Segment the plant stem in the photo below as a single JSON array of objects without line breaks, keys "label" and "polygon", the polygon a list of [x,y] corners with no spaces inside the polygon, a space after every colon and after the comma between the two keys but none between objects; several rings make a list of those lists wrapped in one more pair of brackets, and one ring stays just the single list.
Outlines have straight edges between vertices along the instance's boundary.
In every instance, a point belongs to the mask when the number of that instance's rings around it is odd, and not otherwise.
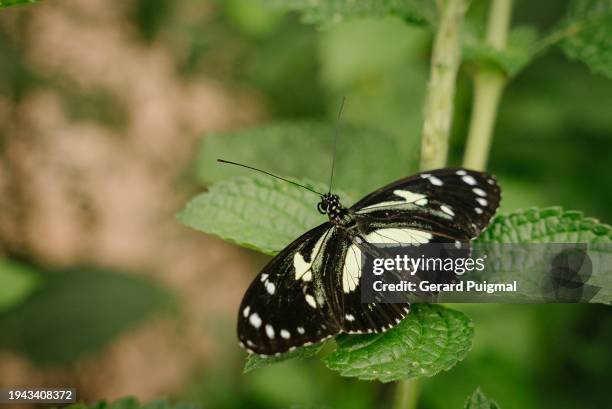
[{"label": "plant stem", "polygon": [[[460,34],[462,22],[470,0],[437,0],[439,19],[432,52],[430,74],[425,105],[421,152],[421,170],[442,167],[446,164],[448,149],[448,142],[453,112],[453,102],[456,85],[456,78],[461,58]],[[393,409],[416,409],[418,401],[420,382],[418,378],[414,378],[397,382],[393,405]]]},{"label": "plant stem", "polygon": [[[480,66],[477,71],[474,78],[474,99],[465,154],[463,164],[467,168],[482,170],[486,168],[494,125],[501,96],[508,79],[504,73],[492,67]],[[486,43],[497,50],[503,50],[506,44],[512,9],[512,0],[492,0],[489,16],[486,38]]]},{"label": "plant stem", "polygon": [[412,379],[401,381],[397,383],[396,388],[395,400],[393,405],[393,409],[416,409],[418,400],[420,383],[418,378],[412,378]]},{"label": "plant stem", "polygon": [[460,32],[465,12],[471,0],[437,0],[439,19],[432,52],[430,74],[424,110],[424,120],[422,136],[421,157],[421,170],[425,170],[445,166],[448,152],[448,142],[453,112],[453,104],[457,73],[461,59]]}]

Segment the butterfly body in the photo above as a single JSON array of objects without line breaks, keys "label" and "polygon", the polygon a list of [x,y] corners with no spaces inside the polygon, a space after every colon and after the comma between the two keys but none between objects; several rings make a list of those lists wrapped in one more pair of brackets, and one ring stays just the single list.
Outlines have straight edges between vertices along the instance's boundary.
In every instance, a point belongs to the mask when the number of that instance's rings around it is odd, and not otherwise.
[{"label": "butterfly body", "polygon": [[336,225],[340,225],[348,223],[350,220],[349,216],[349,212],[341,203],[338,195],[328,193],[321,196],[321,200],[317,206],[318,211],[322,214],[326,214],[329,218],[330,222]]},{"label": "butterfly body", "polygon": [[500,191],[494,179],[487,174],[463,169],[438,169],[396,181],[369,194],[349,208],[343,207],[338,196],[330,193],[322,195],[317,207],[319,212],[327,215],[329,220],[307,232],[286,247],[265,266],[246,292],[240,307],[238,322],[238,334],[241,344],[250,352],[266,356],[276,355],[323,340],[341,333],[358,334],[383,332],[398,324],[409,312],[409,303],[362,303],[360,283],[363,253],[377,252],[375,244],[418,246],[429,243],[467,243],[485,228],[499,205]]}]

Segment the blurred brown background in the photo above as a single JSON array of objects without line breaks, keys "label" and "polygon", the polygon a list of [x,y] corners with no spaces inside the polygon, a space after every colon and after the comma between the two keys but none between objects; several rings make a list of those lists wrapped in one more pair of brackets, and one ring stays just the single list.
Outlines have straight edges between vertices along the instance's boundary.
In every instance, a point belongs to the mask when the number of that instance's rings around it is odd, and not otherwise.
[{"label": "blurred brown background", "polygon": [[[265,115],[254,89],[228,86],[202,72],[187,81],[176,73],[176,60],[182,58],[179,34],[170,31],[148,41],[133,24],[140,7],[152,7],[131,0],[114,4],[89,0],[70,0],[2,10],[0,17],[5,57],[7,42],[18,55],[10,72],[19,78],[11,84],[5,76],[0,101],[0,117],[3,151],[0,168],[0,252],[25,255],[39,263],[59,268],[84,263],[133,272],[143,271],[168,287],[181,301],[181,324],[162,316],[125,332],[107,349],[66,368],[40,369],[18,354],[3,351],[0,360],[0,386],[33,385],[77,385],[81,399],[111,398],[133,394],[145,399],[173,392],[216,353],[204,324],[216,316],[232,316],[251,273],[242,250],[211,237],[189,231],[175,221],[174,215],[191,195],[194,187],[184,180],[201,132],[226,130],[258,121]],[[214,19],[216,7],[211,3],[181,2],[174,18]]]}]

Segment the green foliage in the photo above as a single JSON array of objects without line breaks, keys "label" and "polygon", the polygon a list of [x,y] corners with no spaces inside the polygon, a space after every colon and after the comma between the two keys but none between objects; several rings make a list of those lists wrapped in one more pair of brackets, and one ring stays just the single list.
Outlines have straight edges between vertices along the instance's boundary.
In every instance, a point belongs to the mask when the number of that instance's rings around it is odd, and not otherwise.
[{"label": "green foliage", "polygon": [[322,0],[314,2],[310,0],[260,0],[274,8],[286,11],[300,11],[304,23],[326,26],[339,23],[347,19],[367,17],[383,17],[389,15],[397,15],[409,22],[417,24],[435,24],[437,11],[434,2],[429,0],[363,0],[359,1],[349,0]]},{"label": "green foliage", "polygon": [[584,217],[582,213],[577,211],[565,211],[558,207],[552,207],[541,209],[534,208],[524,211],[520,211],[496,216],[488,228],[476,241],[480,243],[603,243],[608,243],[612,241],[612,228],[605,224],[599,223],[596,219]]},{"label": "green foliage", "polygon": [[471,346],[473,335],[473,329],[470,319],[462,313],[436,305],[417,304],[412,306],[410,314],[397,326],[382,334],[353,336],[341,335],[336,338],[337,349],[324,358],[325,364],[331,369],[339,371],[341,375],[385,382],[424,376],[433,376],[441,371],[448,370],[465,357]]},{"label": "green foliage", "polygon": [[[223,158],[258,167],[285,176],[300,175],[301,178],[327,182],[330,176],[332,144],[336,124],[331,123],[304,121],[270,124],[255,128],[227,134],[208,135],[203,139],[197,166],[197,173],[200,180],[205,183],[215,182],[237,175],[253,175],[253,171],[217,163],[216,158]],[[362,195],[401,176],[403,167],[397,141],[385,133],[369,128],[342,124],[339,128],[338,153],[336,162],[334,188]],[[387,158],[386,166],[380,166],[380,158]],[[326,191],[327,187],[321,188]]]},{"label": "green foliage", "polygon": [[480,15],[477,22],[468,22],[465,26],[463,36],[463,58],[467,61],[474,61],[492,65],[504,72],[509,76],[514,76],[524,68],[529,62],[555,44],[559,44],[568,57],[584,62],[595,72],[612,78],[612,0],[572,0],[566,15],[553,31],[545,37],[538,39],[535,27],[516,27],[511,29],[508,38],[508,43],[503,51],[497,50],[486,44],[484,38],[484,29],[482,23],[484,16]]},{"label": "green foliage", "polygon": [[558,207],[541,209],[533,208],[526,211],[519,211],[508,214],[497,216],[486,231],[477,239],[477,243],[502,243],[498,249],[493,248],[489,249],[499,260],[504,259],[500,263],[508,271],[495,271],[496,281],[501,282],[519,278],[522,282],[520,292],[523,296],[541,298],[541,283],[533,278],[539,275],[534,273],[533,269],[541,268],[541,260],[527,260],[523,258],[519,247],[515,247],[516,253],[503,248],[503,243],[588,243],[587,255],[595,267],[589,274],[588,284],[599,289],[597,293],[589,302],[608,304],[612,304],[612,280],[608,263],[611,256],[609,243],[612,243],[612,229],[609,225],[603,224],[592,218],[584,217],[581,211],[565,211]]},{"label": "green foliage", "polygon": [[14,262],[6,260],[0,260],[0,312],[7,310],[23,301],[38,286],[38,276],[35,271],[27,266]]},{"label": "green foliage", "polygon": [[[306,231],[325,221],[325,217],[316,211],[316,206],[320,198],[311,192],[288,183],[264,176],[253,176],[249,177],[239,177],[215,184],[206,192],[199,195],[190,201],[178,217],[183,224],[204,232],[217,235],[226,240],[271,255],[275,254]],[[299,182],[320,191],[325,191],[325,186],[303,181]]]},{"label": "green foliage", "polygon": [[561,44],[564,51],[570,58],[580,60],[589,66],[593,72],[600,73],[612,79],[612,0],[573,0],[570,5],[568,13],[559,30],[565,38]]},{"label": "green foliage", "polygon": [[[377,19],[357,19],[334,27],[319,34],[320,81],[332,95],[343,95],[347,97],[346,109],[343,114],[342,122],[366,125],[387,132],[396,139],[395,145],[399,145],[400,149],[392,158],[397,158],[403,175],[413,173],[418,169],[418,158],[420,147],[420,135],[422,127],[422,101],[424,97],[427,83],[427,65],[422,56],[430,46],[431,36],[427,31],[413,25],[408,25],[395,16]],[[330,113],[335,113],[337,104],[327,106]],[[347,147],[346,143],[342,144],[345,134],[341,134],[341,146]],[[362,158],[366,155],[360,152]]]},{"label": "green foliage", "polygon": [[514,76],[519,72],[530,62],[534,55],[536,43],[537,35],[535,28],[524,26],[515,28],[510,31],[506,47],[502,50],[498,50],[487,44],[484,40],[484,34],[473,29],[469,29],[464,30],[462,56],[464,60],[480,64],[484,64],[492,66],[500,70],[510,77]]},{"label": "green foliage", "polygon": [[612,78],[612,0],[572,0],[566,15],[553,31],[545,37],[538,39],[535,27],[516,27],[511,29],[508,38],[508,42],[504,50],[500,51],[493,48],[484,41],[483,15],[478,16],[477,22],[468,21],[464,28],[462,53],[464,60],[492,65],[501,70],[509,76],[514,76],[536,57],[553,45],[560,44],[562,49],[570,58],[582,61],[594,71]]},{"label": "green foliage", "polygon": [[92,404],[78,403],[72,404],[65,407],[67,409],[198,409],[201,407],[199,404],[183,402],[170,402],[164,399],[154,400],[147,403],[140,403],[135,397],[128,397],[114,400],[113,402],[101,401]]},{"label": "green foliage", "polygon": [[486,397],[482,391],[478,387],[474,392],[468,399],[465,404],[465,409],[500,409],[499,405],[494,401]]},{"label": "green foliage", "polygon": [[16,350],[28,356],[32,361],[42,364],[56,364],[72,361],[84,355],[98,350],[112,340],[121,332],[141,322],[157,310],[169,305],[169,295],[157,286],[141,278],[94,269],[82,268],[58,272],[46,273],[39,289],[20,305],[0,315],[0,346]]},{"label": "green foliage", "polygon": [[296,350],[283,354],[277,357],[261,357],[255,354],[248,355],[244,368],[244,373],[247,373],[255,369],[271,364],[294,358],[301,359],[309,358],[320,352],[325,343],[312,345],[296,349]]},{"label": "green foliage", "polygon": [[33,4],[39,1],[40,0],[0,0],[0,8],[3,8],[11,6],[27,4]]}]

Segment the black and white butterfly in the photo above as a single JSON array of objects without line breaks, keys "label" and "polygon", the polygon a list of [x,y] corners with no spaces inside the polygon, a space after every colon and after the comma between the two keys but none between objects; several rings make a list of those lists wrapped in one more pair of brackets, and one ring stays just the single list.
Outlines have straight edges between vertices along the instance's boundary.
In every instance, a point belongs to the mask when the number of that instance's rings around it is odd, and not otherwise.
[{"label": "black and white butterfly", "polygon": [[446,168],[424,172],[396,181],[369,194],[349,208],[342,206],[338,196],[330,193],[322,195],[318,210],[329,217],[328,221],[307,232],[286,247],[266,265],[247,290],[241,304],[238,317],[238,335],[241,345],[250,352],[265,356],[277,355],[299,347],[316,343],[341,333],[358,334],[383,332],[398,324],[409,312],[410,304],[362,303],[360,288],[362,252],[369,243],[416,245],[428,243],[468,243],[487,227],[500,202],[500,189],[493,177],[488,174],[459,168]]}]

